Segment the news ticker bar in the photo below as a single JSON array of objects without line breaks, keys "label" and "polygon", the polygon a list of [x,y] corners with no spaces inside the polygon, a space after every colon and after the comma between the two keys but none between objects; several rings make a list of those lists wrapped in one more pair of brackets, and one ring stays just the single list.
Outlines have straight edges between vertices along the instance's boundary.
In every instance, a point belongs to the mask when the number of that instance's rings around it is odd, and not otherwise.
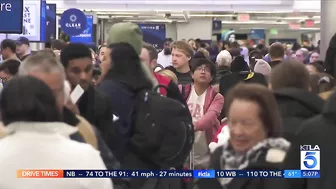
[{"label": "news ticker bar", "polygon": [[197,179],[204,178],[320,178],[320,170],[283,170],[285,171],[279,170],[17,170],[17,178],[199,178]]}]

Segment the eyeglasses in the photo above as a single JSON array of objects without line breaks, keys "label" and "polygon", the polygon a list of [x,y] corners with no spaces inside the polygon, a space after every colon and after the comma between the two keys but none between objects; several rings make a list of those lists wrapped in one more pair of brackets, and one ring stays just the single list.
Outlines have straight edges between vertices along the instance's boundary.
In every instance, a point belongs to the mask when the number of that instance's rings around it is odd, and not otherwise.
[{"label": "eyeglasses", "polygon": [[195,69],[198,71],[202,71],[210,73],[212,71],[207,67],[199,67]]}]

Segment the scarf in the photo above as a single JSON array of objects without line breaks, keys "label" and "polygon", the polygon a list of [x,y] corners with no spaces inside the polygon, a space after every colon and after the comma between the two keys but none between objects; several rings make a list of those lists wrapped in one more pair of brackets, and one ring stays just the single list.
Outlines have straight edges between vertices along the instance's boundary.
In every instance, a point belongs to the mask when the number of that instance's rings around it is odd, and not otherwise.
[{"label": "scarf", "polygon": [[[232,147],[229,142],[223,145],[223,151],[220,160],[220,168],[223,170],[242,170],[246,168],[252,163],[253,163],[257,162],[260,157],[263,153],[264,152],[269,150],[270,149],[276,149],[281,150],[286,152],[289,149],[290,143],[286,140],[282,138],[268,138],[258,143],[245,153],[246,154],[237,155],[234,151]],[[219,179],[220,183],[224,186],[228,184],[234,178],[223,178]]]}]

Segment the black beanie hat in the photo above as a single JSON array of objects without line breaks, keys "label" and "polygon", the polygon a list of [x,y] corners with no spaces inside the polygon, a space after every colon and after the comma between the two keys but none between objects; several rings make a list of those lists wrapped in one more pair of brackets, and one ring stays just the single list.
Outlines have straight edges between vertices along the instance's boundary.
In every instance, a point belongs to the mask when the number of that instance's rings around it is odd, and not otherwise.
[{"label": "black beanie hat", "polygon": [[232,61],[231,66],[231,72],[237,72],[246,71],[250,71],[248,64],[247,64],[242,56],[238,56]]}]

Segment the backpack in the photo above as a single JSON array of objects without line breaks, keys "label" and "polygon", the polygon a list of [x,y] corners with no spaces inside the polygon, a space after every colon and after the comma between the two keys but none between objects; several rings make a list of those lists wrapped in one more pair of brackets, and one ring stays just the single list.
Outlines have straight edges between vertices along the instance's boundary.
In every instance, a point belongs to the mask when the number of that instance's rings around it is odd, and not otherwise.
[{"label": "backpack", "polygon": [[162,87],[168,89],[168,88],[159,84],[153,91],[147,90],[143,90],[137,93],[136,98],[134,127],[132,131],[132,135],[129,141],[129,149],[137,155],[142,160],[160,169],[169,169],[178,167],[184,164],[192,148],[194,141],[194,129],[191,116],[188,107],[173,99],[165,97],[157,93],[158,89]]}]

